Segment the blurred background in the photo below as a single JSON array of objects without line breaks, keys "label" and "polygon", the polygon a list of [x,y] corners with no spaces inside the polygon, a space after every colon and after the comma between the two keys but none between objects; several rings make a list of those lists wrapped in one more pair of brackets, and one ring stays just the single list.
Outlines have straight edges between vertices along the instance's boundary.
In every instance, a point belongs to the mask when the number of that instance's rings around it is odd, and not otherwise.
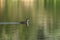
[{"label": "blurred background", "polygon": [[29,18],[30,19],[30,23],[29,27],[25,27],[27,26],[23,24],[21,24],[17,25],[19,24],[15,25],[5,25],[7,24],[1,25],[0,23],[0,40],[60,40],[60,4],[59,6],[60,2],[59,0],[0,0],[0,22],[16,22],[25,21],[26,18]]}]

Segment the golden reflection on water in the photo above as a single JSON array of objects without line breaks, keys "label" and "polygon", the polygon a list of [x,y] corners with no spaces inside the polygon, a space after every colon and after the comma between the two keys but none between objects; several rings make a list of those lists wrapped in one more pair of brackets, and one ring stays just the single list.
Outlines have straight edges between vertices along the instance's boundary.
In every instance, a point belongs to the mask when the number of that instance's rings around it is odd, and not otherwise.
[{"label": "golden reflection on water", "polygon": [[35,0],[21,0],[21,1],[26,8],[34,6],[33,5]]}]

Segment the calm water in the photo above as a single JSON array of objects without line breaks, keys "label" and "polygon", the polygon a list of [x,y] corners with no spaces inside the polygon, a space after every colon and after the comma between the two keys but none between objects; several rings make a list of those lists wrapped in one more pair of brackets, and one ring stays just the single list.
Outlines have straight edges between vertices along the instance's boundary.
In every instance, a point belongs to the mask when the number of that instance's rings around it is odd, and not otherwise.
[{"label": "calm water", "polygon": [[60,5],[59,7],[60,1],[58,0],[0,0],[1,4],[0,2],[0,22],[16,22],[25,21],[26,18],[29,18],[30,20],[29,28],[28,26],[27,28],[25,24],[18,24],[20,25],[16,24],[18,25],[14,24],[16,25],[11,24],[5,25],[7,24],[0,24],[0,40],[60,40],[60,30],[59,32],[60,28],[60,14],[59,16],[60,12],[59,9],[60,11]]}]

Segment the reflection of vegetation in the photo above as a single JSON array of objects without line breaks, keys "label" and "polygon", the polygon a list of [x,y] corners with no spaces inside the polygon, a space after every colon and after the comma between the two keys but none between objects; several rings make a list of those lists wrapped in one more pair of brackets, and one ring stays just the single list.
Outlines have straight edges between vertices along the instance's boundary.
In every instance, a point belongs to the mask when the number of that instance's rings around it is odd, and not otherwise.
[{"label": "reflection of vegetation", "polygon": [[44,40],[44,29],[43,28],[38,30],[38,34],[36,35],[38,35],[37,39],[40,40]]},{"label": "reflection of vegetation", "polygon": [[58,35],[60,36],[60,32],[59,33],[60,25],[60,21],[58,20],[60,20],[59,16],[60,18],[59,13],[60,13],[59,10],[60,10],[59,6],[60,8],[59,4],[60,0],[58,3],[58,0],[48,0],[50,1],[46,2],[45,6],[46,5],[45,7],[48,9],[46,9],[48,12],[48,16],[52,16],[52,24],[50,23],[49,25],[51,26],[48,26],[48,29],[50,33],[48,34],[52,34],[53,37],[54,35],[54,40],[60,40],[55,36],[59,36]]},{"label": "reflection of vegetation", "polygon": [[[55,2],[54,0],[48,0],[48,1],[47,0],[44,0],[45,1],[45,4],[43,4],[44,3],[38,0],[38,1],[35,1],[35,2],[33,6],[32,9],[30,8],[28,9],[25,8],[25,7],[23,7],[24,5],[22,5],[22,3],[20,2],[21,0],[19,1],[19,0],[13,2],[12,0],[5,0],[5,7],[2,16],[0,16],[0,17],[2,17],[3,19],[1,19],[0,21],[24,21],[27,17],[31,18],[30,22],[31,21],[30,27],[28,28],[25,25],[0,25],[0,40],[19,40],[20,39],[20,40],[37,40],[37,34],[40,34],[40,36],[44,38],[44,34],[45,36],[49,36],[50,33],[53,37],[59,34],[58,33],[60,33],[59,30],[60,29],[59,25],[60,26],[60,18],[59,18],[60,16],[59,16],[59,5],[57,5],[58,6],[57,8],[57,10],[56,10],[56,4],[54,2]],[[48,16],[46,17],[47,20],[46,21],[47,21],[47,26],[44,25],[44,18],[43,18],[44,16]],[[44,29],[40,30],[41,27],[41,24],[44,26],[44,28],[46,27],[46,29],[43,30]],[[39,29],[40,31],[39,31],[40,33],[37,33]],[[46,14],[44,13],[45,10]],[[51,38],[51,40],[54,40]],[[45,34],[44,32],[46,32]],[[40,23],[37,22],[40,22]],[[59,4],[59,3],[57,2]],[[44,10],[44,9],[46,9]],[[56,12],[57,11],[57,13]],[[40,23],[42,23],[40,24]],[[40,26],[38,27],[38,26]],[[45,7],[44,6],[45,6]],[[44,8],[43,8],[44,7]],[[44,14],[45,14],[45,15]],[[28,31],[27,31],[28,30]],[[54,38],[55,39],[55,38]],[[43,40],[44,40],[44,39]]]}]

